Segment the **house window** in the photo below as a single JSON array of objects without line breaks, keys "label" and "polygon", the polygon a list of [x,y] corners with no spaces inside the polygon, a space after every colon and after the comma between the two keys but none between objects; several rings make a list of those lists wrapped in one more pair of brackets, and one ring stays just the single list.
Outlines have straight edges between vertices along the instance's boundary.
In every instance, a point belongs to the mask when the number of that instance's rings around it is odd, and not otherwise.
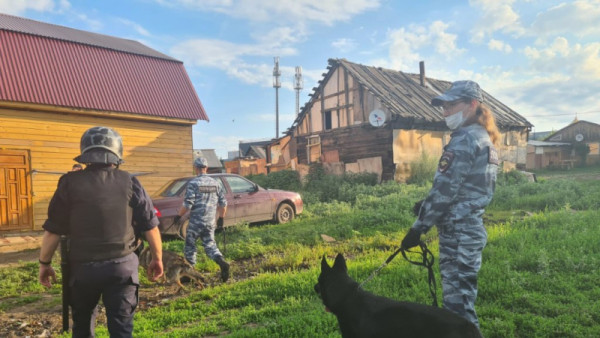
[{"label": "house window", "polygon": [[307,139],[307,155],[308,163],[318,162],[319,159],[321,154],[320,137],[318,136],[312,136]]},{"label": "house window", "polygon": [[332,112],[330,111],[328,111],[324,113],[324,129],[327,130],[333,129],[332,128]]}]

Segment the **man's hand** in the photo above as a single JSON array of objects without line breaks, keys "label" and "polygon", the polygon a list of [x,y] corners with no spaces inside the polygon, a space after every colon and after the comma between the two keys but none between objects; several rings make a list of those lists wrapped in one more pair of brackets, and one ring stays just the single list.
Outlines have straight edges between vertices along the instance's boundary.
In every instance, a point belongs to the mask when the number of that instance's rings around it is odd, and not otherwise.
[{"label": "man's hand", "polygon": [[222,229],[224,225],[224,221],[223,217],[219,217],[217,221],[217,229]]},{"label": "man's hand", "polygon": [[155,281],[159,279],[163,274],[162,249],[162,242],[160,233],[158,227],[155,227],[143,233],[148,242],[152,257],[151,261],[147,269],[147,276],[151,281]]},{"label": "man's hand", "polygon": [[[56,284],[56,274],[54,270],[51,265],[48,265],[40,264],[39,271],[39,282],[44,286],[48,288],[50,288],[52,285],[51,281]],[[68,281],[63,281],[63,283],[67,282],[68,284]]]},{"label": "man's hand", "polygon": [[152,259],[147,270],[147,275],[148,279],[154,282],[158,280],[159,278],[163,276],[163,264],[162,260],[157,260],[153,258]]},{"label": "man's hand", "polygon": [[413,228],[411,228],[402,241],[401,246],[402,249],[409,249],[416,246],[420,244],[420,239],[421,233],[417,230]]}]

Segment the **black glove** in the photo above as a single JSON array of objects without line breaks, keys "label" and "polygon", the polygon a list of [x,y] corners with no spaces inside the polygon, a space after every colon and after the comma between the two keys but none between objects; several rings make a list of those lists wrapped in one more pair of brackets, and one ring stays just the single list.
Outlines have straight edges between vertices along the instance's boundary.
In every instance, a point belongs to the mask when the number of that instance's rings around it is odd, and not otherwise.
[{"label": "black glove", "polygon": [[419,215],[420,210],[422,205],[424,201],[424,199],[416,202],[415,203],[413,207],[413,212],[414,216],[418,217]]},{"label": "black glove", "polygon": [[217,221],[217,229],[222,229],[224,225],[224,221],[223,217],[219,217]]},{"label": "black glove", "polygon": [[173,220],[173,224],[179,224],[181,220],[182,216],[178,215],[176,216],[175,216]]},{"label": "black glove", "polygon": [[420,244],[420,239],[421,233],[417,230],[413,228],[411,228],[402,241],[401,246],[402,249],[409,249],[416,246]]}]

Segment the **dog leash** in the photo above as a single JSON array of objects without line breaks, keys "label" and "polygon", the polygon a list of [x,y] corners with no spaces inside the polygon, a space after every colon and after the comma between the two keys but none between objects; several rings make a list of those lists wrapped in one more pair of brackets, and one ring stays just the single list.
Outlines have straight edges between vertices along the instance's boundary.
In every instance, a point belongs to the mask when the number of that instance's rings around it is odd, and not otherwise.
[{"label": "dog leash", "polygon": [[405,260],[412,264],[420,266],[426,267],[428,271],[428,285],[431,296],[433,300],[432,305],[438,307],[437,297],[437,293],[435,277],[433,270],[434,256],[422,240],[419,245],[421,249],[420,253],[422,257],[422,261],[414,261],[408,258],[407,253],[418,253],[415,251],[411,251],[407,249],[399,248],[391,255],[387,258],[385,262],[374,271],[371,274],[368,278],[359,285],[359,288],[362,288],[365,284],[371,280],[386,266],[401,252]]}]

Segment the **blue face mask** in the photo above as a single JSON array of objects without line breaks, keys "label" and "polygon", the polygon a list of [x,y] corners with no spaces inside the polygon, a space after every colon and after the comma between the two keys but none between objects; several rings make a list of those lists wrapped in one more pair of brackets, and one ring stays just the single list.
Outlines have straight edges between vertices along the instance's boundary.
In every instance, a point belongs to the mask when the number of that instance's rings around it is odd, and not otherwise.
[{"label": "blue face mask", "polygon": [[445,117],[445,122],[449,129],[454,130],[460,127],[461,127],[464,122],[463,113],[463,111],[461,111],[456,113],[449,116]]}]

